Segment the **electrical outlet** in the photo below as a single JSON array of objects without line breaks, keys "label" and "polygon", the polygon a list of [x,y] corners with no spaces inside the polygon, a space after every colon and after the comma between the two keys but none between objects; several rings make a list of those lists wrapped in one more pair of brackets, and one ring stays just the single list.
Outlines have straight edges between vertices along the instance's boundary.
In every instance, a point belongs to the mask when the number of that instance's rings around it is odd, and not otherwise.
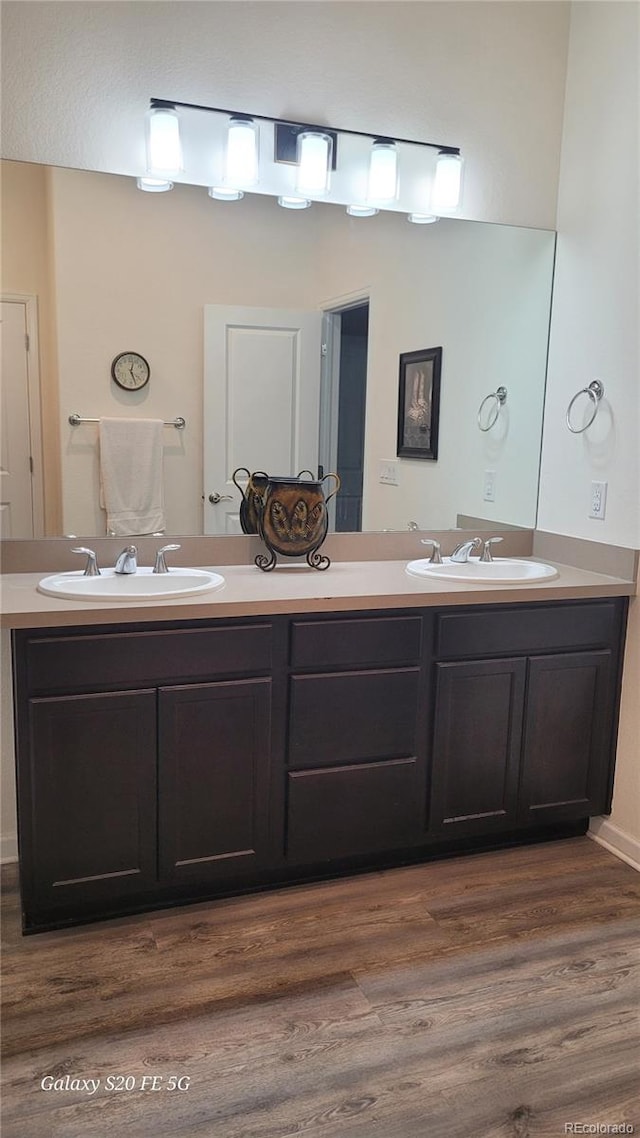
[{"label": "electrical outlet", "polygon": [[379,460],[379,482],[385,484],[398,486],[398,466],[396,462],[392,460]]},{"label": "electrical outlet", "polygon": [[495,501],[495,486],[496,472],[492,470],[485,470],[484,474],[483,495],[483,500],[486,501],[491,502]]},{"label": "electrical outlet", "polygon": [[594,519],[603,520],[606,512],[607,482],[599,482],[593,481],[591,484],[591,507],[589,513],[589,517]]}]

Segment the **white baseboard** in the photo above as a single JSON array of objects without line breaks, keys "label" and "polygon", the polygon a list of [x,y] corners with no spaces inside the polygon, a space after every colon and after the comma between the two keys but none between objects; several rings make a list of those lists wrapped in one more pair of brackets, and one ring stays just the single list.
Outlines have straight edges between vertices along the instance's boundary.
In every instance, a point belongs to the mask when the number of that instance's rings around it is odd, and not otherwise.
[{"label": "white baseboard", "polygon": [[588,836],[616,856],[640,872],[640,841],[617,827],[605,817],[591,818]]},{"label": "white baseboard", "polygon": [[18,860],[18,852],[17,833],[7,834],[0,837],[0,864],[15,862]]}]

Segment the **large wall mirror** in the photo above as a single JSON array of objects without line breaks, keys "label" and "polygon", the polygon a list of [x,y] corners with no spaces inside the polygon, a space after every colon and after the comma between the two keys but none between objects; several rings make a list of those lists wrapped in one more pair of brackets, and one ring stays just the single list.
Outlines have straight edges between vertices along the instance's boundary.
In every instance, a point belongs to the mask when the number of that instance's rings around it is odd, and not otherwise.
[{"label": "large wall mirror", "polygon": [[[361,455],[360,490],[345,495],[358,500],[333,518],[338,527],[369,530],[455,527],[460,514],[518,527],[535,525],[555,235],[545,231],[448,219],[420,227],[391,212],[366,219],[351,218],[338,206],[317,204],[301,212],[283,210],[273,199],[248,195],[238,203],[211,201],[203,188],[181,185],[168,194],[142,194],[130,177],[9,162],[3,164],[5,253],[2,292],[39,295],[41,381],[56,386],[60,420],[55,426],[62,476],[61,533],[80,535],[105,534],[105,516],[100,506],[98,436],[96,424],[69,425],[69,415],[185,418],[186,429],[165,431],[164,469],[167,533],[234,532],[233,510],[216,519],[209,492],[237,492],[228,479],[236,465],[282,474],[322,464],[349,467]],[[232,313],[260,311],[316,313],[327,350],[317,361],[320,384],[315,401],[317,420],[305,425],[304,442],[278,457],[272,449],[279,417],[299,427],[304,398],[283,378],[283,392],[274,399],[275,380],[256,339],[239,412],[251,426],[243,454],[232,450],[227,378],[205,347],[206,336]],[[437,457],[397,457],[399,356],[437,347],[442,349]],[[139,391],[123,391],[111,379],[111,362],[120,351],[138,351],[151,363],[151,381]],[[508,393],[492,428],[481,431],[477,416],[481,401],[501,387]],[[204,477],[214,456],[224,485],[209,485]],[[29,264],[40,266],[30,286]]]}]

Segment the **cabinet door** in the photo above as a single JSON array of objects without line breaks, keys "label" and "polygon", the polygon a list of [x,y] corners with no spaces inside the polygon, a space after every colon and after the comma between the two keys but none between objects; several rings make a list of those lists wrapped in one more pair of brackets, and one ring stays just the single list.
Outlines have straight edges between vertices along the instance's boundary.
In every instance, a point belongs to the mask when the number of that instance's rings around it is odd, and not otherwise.
[{"label": "cabinet door", "polygon": [[534,658],[530,659],[520,804],[520,821],[528,823],[542,824],[559,820],[592,816],[608,810],[607,798],[609,767],[612,760],[612,655],[608,650]]},{"label": "cabinet door", "polygon": [[29,762],[20,773],[20,824],[23,867],[23,895],[28,924],[31,908],[62,913],[143,892],[156,882],[156,700],[154,691],[131,692],[34,699],[29,702],[30,730]]},{"label": "cabinet door", "polygon": [[193,884],[243,874],[266,862],[269,847],[270,769],[270,679],[258,679],[164,688],[159,693],[160,748],[159,753],[159,840],[161,880],[166,884],[184,880]]},{"label": "cabinet door", "polygon": [[517,659],[501,660],[438,664],[431,788],[431,831],[439,835],[464,836],[487,833],[515,824],[526,661]]}]

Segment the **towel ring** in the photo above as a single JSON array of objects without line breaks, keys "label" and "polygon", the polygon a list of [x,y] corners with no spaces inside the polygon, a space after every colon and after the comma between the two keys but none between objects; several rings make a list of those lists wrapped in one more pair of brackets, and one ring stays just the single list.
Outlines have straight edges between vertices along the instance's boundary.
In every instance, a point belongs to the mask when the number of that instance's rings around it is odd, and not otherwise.
[{"label": "towel ring", "polygon": [[[506,401],[507,397],[507,389],[501,385],[496,390],[485,397],[482,401],[478,410],[477,418],[479,429],[484,432],[489,431],[496,423],[500,413],[500,410]],[[485,405],[492,400],[496,401],[489,414],[489,419],[485,426],[482,425],[482,412]]]},{"label": "towel ring", "polygon": [[[576,393],[569,403],[566,414],[566,424],[571,433],[577,434],[586,431],[593,423],[598,413],[600,401],[604,395],[604,386],[601,381],[596,379],[587,386]],[[591,414],[587,422],[582,427],[576,427],[572,425],[571,418],[571,412],[575,403],[579,398],[583,394],[587,395],[593,405]]]}]

